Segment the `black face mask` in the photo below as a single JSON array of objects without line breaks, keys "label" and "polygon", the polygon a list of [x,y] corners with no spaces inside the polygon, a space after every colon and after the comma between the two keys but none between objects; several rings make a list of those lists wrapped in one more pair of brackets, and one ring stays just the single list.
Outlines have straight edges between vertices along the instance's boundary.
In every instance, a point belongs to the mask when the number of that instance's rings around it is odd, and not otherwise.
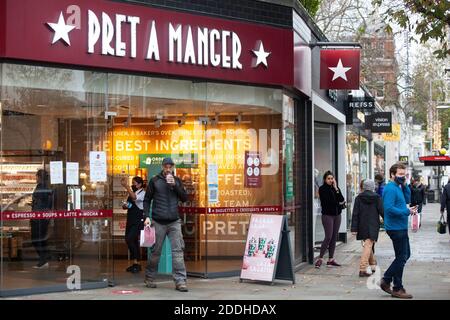
[{"label": "black face mask", "polygon": [[394,181],[400,185],[400,184],[404,184],[406,180],[406,177],[400,177],[396,176]]},{"label": "black face mask", "polygon": [[135,192],[139,189],[135,186],[133,184],[132,187],[131,187],[133,191],[134,192]]}]

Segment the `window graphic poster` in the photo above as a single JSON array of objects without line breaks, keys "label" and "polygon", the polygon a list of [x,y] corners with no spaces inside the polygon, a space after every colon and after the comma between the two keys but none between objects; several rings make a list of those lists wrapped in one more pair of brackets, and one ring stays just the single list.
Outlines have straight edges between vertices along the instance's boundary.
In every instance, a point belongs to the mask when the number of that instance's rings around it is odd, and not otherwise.
[{"label": "window graphic poster", "polygon": [[106,157],[106,153],[104,152],[99,152],[91,151],[90,154],[90,180],[92,183],[97,182],[106,182],[107,180],[107,172]]},{"label": "window graphic poster", "polygon": [[294,139],[293,132],[292,128],[285,128],[285,137],[286,141],[285,150],[285,197],[286,201],[292,201],[294,197],[294,176],[293,167],[294,155],[293,157],[294,145],[293,146]]},{"label": "window graphic poster", "polygon": [[250,188],[261,188],[262,184],[261,173],[261,167],[260,154],[255,151],[245,151],[245,187]]},{"label": "window graphic poster", "polygon": [[277,255],[279,250],[283,217],[282,215],[268,215],[252,214],[250,222],[240,278],[243,279],[263,281],[273,281],[276,269]]},{"label": "window graphic poster", "polygon": [[219,181],[218,174],[218,165],[216,164],[208,164],[207,180],[208,186],[208,199],[209,203],[216,203],[219,201],[218,198],[218,185]]}]

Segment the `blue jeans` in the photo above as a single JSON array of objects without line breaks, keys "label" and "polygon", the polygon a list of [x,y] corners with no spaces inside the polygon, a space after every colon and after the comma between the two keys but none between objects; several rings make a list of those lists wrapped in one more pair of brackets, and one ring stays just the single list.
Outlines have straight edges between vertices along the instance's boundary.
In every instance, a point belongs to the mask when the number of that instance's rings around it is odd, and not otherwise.
[{"label": "blue jeans", "polygon": [[393,243],[395,254],[395,259],[385,273],[383,279],[384,277],[385,282],[389,284],[393,281],[393,289],[397,291],[403,288],[402,279],[404,267],[411,254],[410,250],[410,246],[408,234],[408,230],[388,230],[387,233],[391,239]]}]

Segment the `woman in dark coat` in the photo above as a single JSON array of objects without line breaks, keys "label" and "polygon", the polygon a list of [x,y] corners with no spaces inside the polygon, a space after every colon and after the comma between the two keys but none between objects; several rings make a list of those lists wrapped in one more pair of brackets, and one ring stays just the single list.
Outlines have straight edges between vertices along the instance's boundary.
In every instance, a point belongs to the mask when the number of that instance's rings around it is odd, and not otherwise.
[{"label": "woman in dark coat", "polygon": [[329,258],[326,266],[334,266],[339,267],[340,265],[335,261],[334,256],[338,232],[341,224],[341,213],[346,201],[337,185],[336,181],[332,172],[328,171],[324,174],[323,180],[323,184],[319,189],[319,193],[322,211],[322,222],[325,233],[325,238],[322,243],[319,257],[315,264],[315,268],[320,268],[326,251],[329,250]]},{"label": "woman in dark coat", "polygon": [[[419,215],[423,214],[422,213],[423,204],[424,205],[426,205],[426,195],[425,188],[422,183],[421,184],[420,178],[418,178],[410,184],[411,194],[411,198],[410,207],[417,206]],[[422,221],[422,219],[419,220]],[[421,216],[419,217],[422,218]]]},{"label": "woman in dark coat", "polygon": [[380,226],[380,217],[384,217],[382,198],[375,192],[375,184],[373,180],[368,179],[363,182],[362,186],[363,192],[356,197],[353,210],[351,232],[356,235],[357,240],[363,240],[363,250],[361,256],[359,277],[367,277],[371,275],[367,270],[370,264],[371,270],[375,273],[376,261],[374,254],[374,246],[378,238]]},{"label": "woman in dark coat", "polygon": [[141,265],[139,264],[141,249],[139,243],[140,232],[144,226],[143,221],[144,217],[143,210],[143,201],[145,197],[145,193],[144,182],[142,178],[136,175],[132,180],[132,186],[128,186],[128,180],[126,177],[121,180],[121,184],[126,190],[128,194],[127,202],[123,204],[123,209],[127,210],[127,218],[125,235],[125,239],[129,249],[130,257],[134,263],[125,270],[128,272],[136,273],[141,271]]}]

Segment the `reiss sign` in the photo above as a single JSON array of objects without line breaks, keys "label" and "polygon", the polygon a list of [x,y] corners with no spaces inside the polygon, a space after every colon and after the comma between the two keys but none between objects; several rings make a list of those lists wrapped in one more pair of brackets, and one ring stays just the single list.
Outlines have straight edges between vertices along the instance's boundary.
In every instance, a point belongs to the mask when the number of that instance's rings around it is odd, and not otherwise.
[{"label": "reiss sign", "polygon": [[260,84],[281,85],[293,85],[293,34],[291,30],[235,21],[157,9],[139,5],[133,5],[101,0],[94,1],[84,0],[73,1],[63,0],[0,0],[0,17],[5,21],[0,26],[0,57],[81,66],[203,78]]}]

